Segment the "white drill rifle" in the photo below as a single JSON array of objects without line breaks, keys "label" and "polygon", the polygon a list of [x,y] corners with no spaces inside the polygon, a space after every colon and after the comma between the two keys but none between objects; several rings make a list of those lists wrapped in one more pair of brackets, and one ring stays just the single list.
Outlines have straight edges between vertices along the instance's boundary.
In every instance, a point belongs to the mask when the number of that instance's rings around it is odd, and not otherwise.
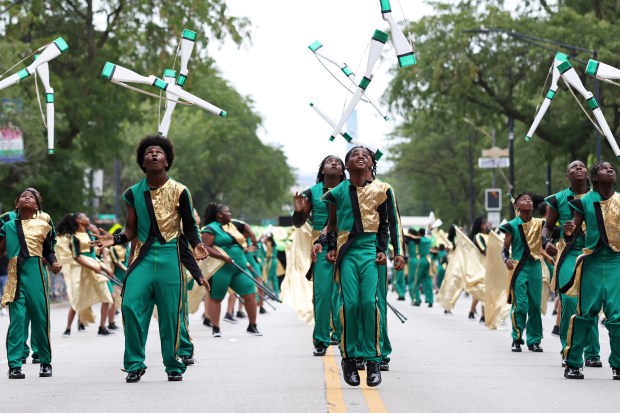
[{"label": "white drill rifle", "polygon": [[408,42],[404,34],[397,24],[392,13],[390,1],[388,0],[380,0],[382,18],[387,22],[390,27],[392,37],[392,41],[398,58],[399,67],[407,67],[416,64],[416,60],[413,48],[409,41]]},{"label": "white drill rifle", "polygon": [[0,81],[0,90],[4,89],[21,82],[21,80],[30,76],[36,72],[43,84],[46,94],[46,109],[47,117],[46,121],[48,148],[48,154],[54,154],[54,92],[49,80],[49,62],[64,53],[69,47],[61,36],[51,43],[38,49],[41,53],[36,56],[34,61],[29,66],[6,78]]},{"label": "white drill rifle", "polygon": [[[383,155],[383,153],[379,148],[374,145],[366,143],[354,138],[345,131],[341,129],[339,134],[349,143],[358,146],[362,146],[367,148],[371,150],[375,154],[375,158],[377,161],[380,160]],[[322,118],[333,128],[336,126],[336,122],[328,116],[313,103],[310,103],[310,105],[315,112]],[[330,138],[330,142],[335,139]]]},{"label": "white drill rifle", "polygon": [[[339,60],[326,49],[324,45],[317,40],[310,45],[308,47],[318,59],[322,58],[338,67],[342,73],[346,75],[353,85],[355,85],[355,73],[349,68],[347,64],[340,60]],[[374,100],[369,97],[364,90],[363,97],[360,99],[365,102],[370,103],[377,112],[385,121],[389,120],[388,116],[384,114]],[[340,82],[350,93],[354,93],[348,86]],[[332,72],[325,67],[330,73]]]},{"label": "white drill rifle", "polygon": [[[188,71],[187,66],[195,44],[196,34],[195,32],[185,29],[182,33],[179,52],[180,54],[181,65],[178,78],[176,78],[176,71],[173,69],[166,69],[164,72],[163,80],[170,85],[175,84],[181,88],[183,88],[188,76]],[[178,96],[174,95],[168,90],[166,90],[166,108],[159,126],[158,134],[162,136],[167,136],[169,131],[172,116],[178,100]]]},{"label": "white drill rifle", "polygon": [[[595,126],[606,138],[616,157],[620,158],[620,149],[596,100],[591,92],[586,89],[581,80],[565,54],[559,53],[554,58],[552,84],[540,110],[537,115],[525,139],[530,140],[555,94],[553,79],[556,79],[555,89],[557,90],[557,81],[560,77],[565,82],[570,90],[571,87],[578,91],[587,102],[596,120]],[[594,61],[592,68],[598,62]],[[555,75],[556,71],[560,75]]]},{"label": "white drill rifle", "polygon": [[176,84],[169,84],[165,81],[153,75],[148,76],[144,76],[126,68],[110,62],[106,62],[102,72],[101,76],[121,86],[133,89],[126,83],[133,83],[151,85],[162,91],[168,92],[173,95],[189,103],[197,106],[217,116],[226,117],[226,112],[220,108],[186,91]]},{"label": "white drill rifle", "polygon": [[380,56],[385,43],[390,38],[388,34],[379,30],[375,30],[371,40],[368,56],[368,60],[365,73],[354,94],[344,111],[340,119],[336,124],[331,135],[330,140],[333,140],[337,134],[338,135],[359,102],[363,94],[373,78],[372,71],[376,63]]},{"label": "white drill rifle", "polygon": [[[587,74],[605,82],[611,83],[620,87],[619,83],[612,81],[620,79],[620,70],[610,65],[591,59],[587,63],[586,74]],[[620,158],[617,151],[617,144],[615,147],[614,144],[617,143],[613,139],[613,145],[609,138],[606,134],[608,141],[614,150],[615,155]],[[610,130],[609,136],[613,138]]]}]

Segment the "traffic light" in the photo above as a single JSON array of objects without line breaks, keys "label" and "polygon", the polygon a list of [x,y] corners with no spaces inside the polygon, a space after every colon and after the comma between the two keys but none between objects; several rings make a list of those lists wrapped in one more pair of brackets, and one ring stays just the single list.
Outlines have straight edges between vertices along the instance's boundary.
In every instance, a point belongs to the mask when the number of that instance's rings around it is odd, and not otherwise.
[{"label": "traffic light", "polygon": [[501,211],[502,207],[502,201],[501,203],[502,195],[502,190],[497,188],[490,188],[485,190],[485,207],[486,211]]}]

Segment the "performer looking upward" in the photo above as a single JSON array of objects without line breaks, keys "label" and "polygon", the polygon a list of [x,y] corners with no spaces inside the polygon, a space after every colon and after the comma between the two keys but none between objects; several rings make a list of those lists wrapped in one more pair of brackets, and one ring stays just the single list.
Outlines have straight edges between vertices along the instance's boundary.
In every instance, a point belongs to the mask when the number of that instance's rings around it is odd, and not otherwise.
[{"label": "performer looking upward", "polygon": [[[205,259],[208,255],[206,248],[201,242],[197,226],[193,216],[191,195],[187,187],[169,177],[167,173],[172,165],[174,158],[174,147],[168,139],[158,136],[148,136],[140,141],[137,150],[137,162],[147,177],[125,191],[123,198],[127,205],[127,214],[124,232],[114,235],[106,233],[97,236],[99,246],[111,246],[136,240],[136,255],[127,271],[123,292],[122,314],[124,323],[125,342],[124,366],[127,373],[126,382],[137,382],[146,371],[145,356],[146,337],[154,303],[157,307],[162,356],[169,381],[181,381],[186,367],[178,358],[179,336],[182,320],[182,296],[184,277],[179,257],[185,241],[180,241],[182,233],[191,246],[196,260]],[[199,285],[206,285],[204,278],[200,275],[196,280]]]},{"label": "performer looking upward", "polygon": [[314,356],[324,356],[332,340],[338,342],[340,334],[338,327],[340,323],[338,319],[333,320],[334,331],[330,334],[333,317],[337,317],[338,305],[338,286],[334,283],[333,274],[333,264],[324,259],[327,253],[327,236],[320,233],[327,224],[328,216],[327,204],[322,201],[321,197],[330,189],[334,188],[346,179],[343,162],[338,156],[328,155],[321,163],[318,171],[315,185],[307,189],[302,194],[296,193],[294,197],[294,212],[292,218],[293,225],[298,228],[304,225],[311,214],[312,232],[312,241],[317,244],[321,244],[324,249],[318,256],[317,260],[312,265],[306,277],[313,281],[313,302],[315,323],[313,333]]},{"label": "performer looking upward", "polygon": [[[550,256],[557,256],[554,274],[556,290],[559,294],[561,302],[560,337],[563,353],[566,346],[566,341],[570,319],[576,313],[577,305],[577,297],[566,295],[561,291],[571,279],[574,271],[575,263],[585,245],[585,233],[581,228],[574,233],[571,242],[567,243],[564,239],[564,224],[572,218],[573,212],[569,205],[572,200],[579,199],[588,192],[588,173],[586,165],[577,159],[568,165],[566,177],[570,183],[569,187],[544,199],[548,206],[547,217],[543,231],[543,247]],[[584,350],[586,361],[586,366],[593,367],[603,367],[600,358],[600,349],[598,329],[598,323],[592,323],[592,328],[587,334]],[[551,239],[557,222],[560,226],[560,239],[556,248]]]}]

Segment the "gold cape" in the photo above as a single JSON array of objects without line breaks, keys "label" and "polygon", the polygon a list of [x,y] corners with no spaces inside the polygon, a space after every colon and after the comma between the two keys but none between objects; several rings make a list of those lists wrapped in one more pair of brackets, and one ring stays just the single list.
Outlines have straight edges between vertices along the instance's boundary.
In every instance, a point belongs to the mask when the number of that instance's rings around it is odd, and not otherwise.
[{"label": "gold cape", "polygon": [[503,247],[503,237],[491,231],[487,240],[486,268],[485,279],[485,305],[484,309],[485,315],[485,326],[491,329],[497,329],[508,316],[510,311],[511,306],[507,302],[510,281],[509,272],[501,257],[501,251]]},{"label": "gold cape", "polygon": [[293,242],[288,242],[286,246],[286,257],[287,261],[286,274],[281,285],[281,299],[283,303],[289,305],[296,311],[298,318],[308,324],[314,323],[314,310],[312,301],[313,295],[313,285],[305,277],[311,265],[312,235],[312,230],[310,225],[307,223],[300,228],[296,228],[290,238]]}]

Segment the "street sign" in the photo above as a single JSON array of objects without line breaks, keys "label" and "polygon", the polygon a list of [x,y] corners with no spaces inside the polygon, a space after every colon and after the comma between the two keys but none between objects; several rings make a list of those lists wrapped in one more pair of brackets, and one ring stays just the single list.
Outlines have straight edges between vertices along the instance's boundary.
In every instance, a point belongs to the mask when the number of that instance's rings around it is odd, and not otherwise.
[{"label": "street sign", "polygon": [[487,150],[482,150],[482,156],[484,157],[495,158],[508,157],[509,155],[509,150],[507,149],[501,149],[498,147],[494,146]]},{"label": "street sign", "polygon": [[478,167],[481,168],[486,169],[505,168],[509,167],[510,163],[509,158],[505,157],[495,158],[486,158],[478,158]]},{"label": "street sign", "polygon": [[493,228],[498,228],[501,222],[501,213],[499,212],[493,211],[489,211],[487,214],[487,219]]},{"label": "street sign", "polygon": [[501,211],[502,207],[502,201],[501,203],[502,194],[502,190],[498,188],[490,188],[485,190],[485,208],[487,212],[494,212]]}]

